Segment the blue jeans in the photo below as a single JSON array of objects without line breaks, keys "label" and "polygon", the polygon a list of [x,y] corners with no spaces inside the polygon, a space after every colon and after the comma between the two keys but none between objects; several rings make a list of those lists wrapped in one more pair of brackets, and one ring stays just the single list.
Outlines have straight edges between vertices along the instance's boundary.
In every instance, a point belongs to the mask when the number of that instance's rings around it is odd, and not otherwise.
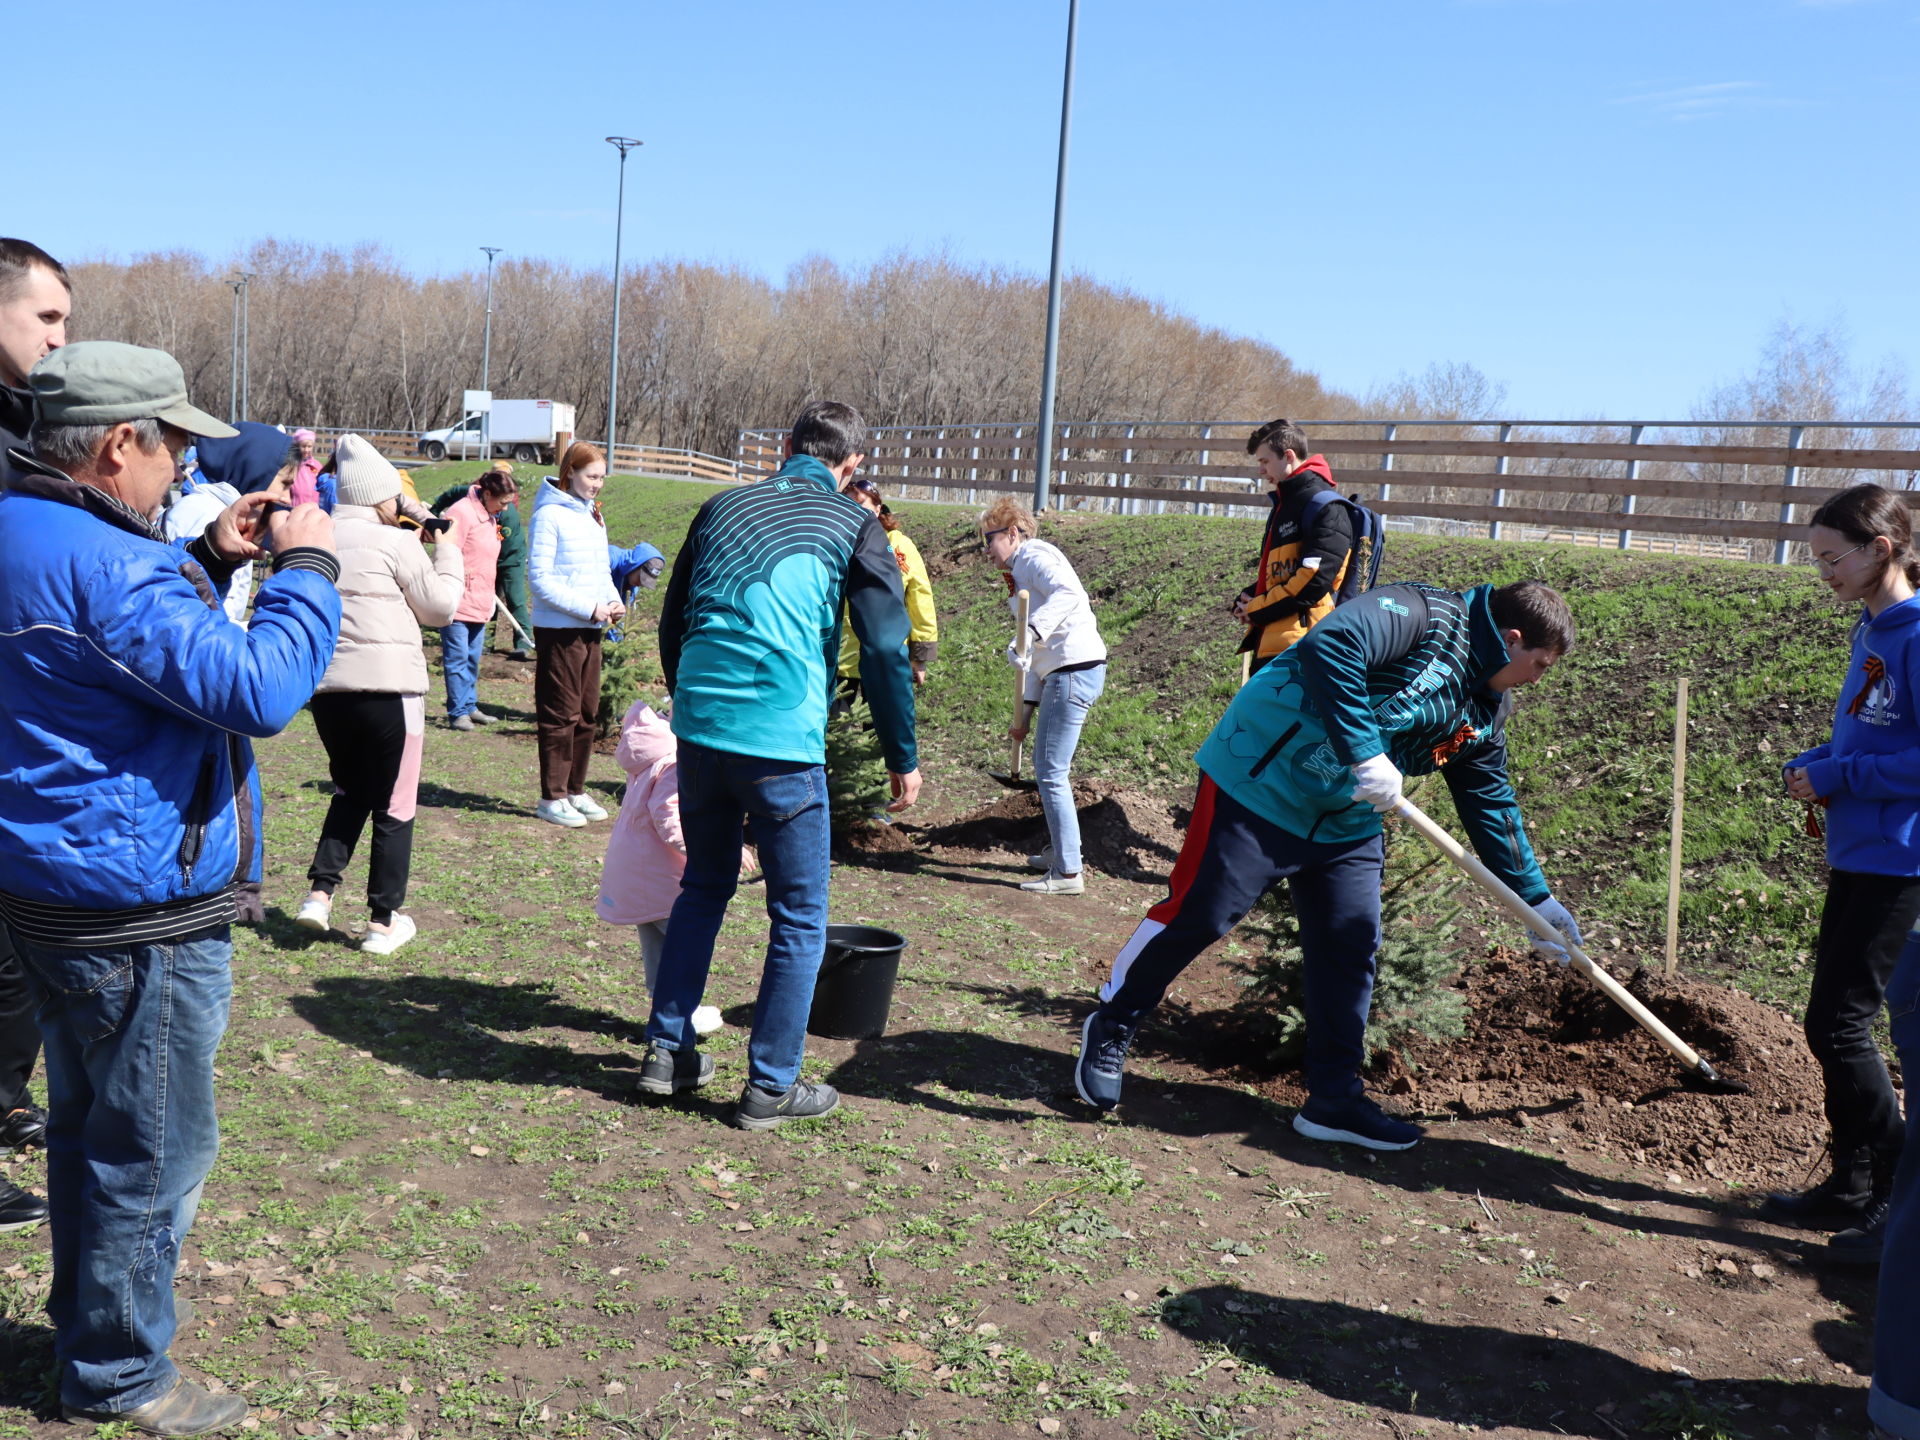
[{"label": "blue jeans", "polygon": [[219,1150],[212,1063],[228,1021],[231,982],[229,929],[224,925],[184,940],[99,951],[53,947],[15,938],[19,954],[38,991],[49,1100],[46,1146],[53,1273],[47,1309],[55,1329],[62,1402],[85,1409],[125,1411],[164,1396],[178,1374],[167,1353],[175,1332],[173,1282],[182,1241],[193,1223],[204,1181]]},{"label": "blue jeans", "polygon": [[1055,857],[1053,869],[1062,874],[1077,874],[1081,868],[1080,830],[1068,772],[1090,708],[1103,692],[1106,668],[1103,664],[1088,669],[1048,675],[1043,681],[1033,729],[1033,770]]},{"label": "blue jeans", "polygon": [[1270,887],[1288,881],[1303,957],[1304,1072],[1309,1096],[1321,1100],[1353,1099],[1363,1094],[1364,1039],[1376,971],[1384,849],[1381,834],[1341,843],[1313,842],[1293,835],[1235,801],[1203,774],[1183,847],[1172,874],[1168,898],[1154,906],[1116,957],[1111,977],[1101,992],[1103,1015],[1132,1026],[1157,1007],[1175,978],[1199,955],[1236,925]]},{"label": "blue jeans", "polygon": [[442,656],[449,719],[474,713],[478,707],[477,686],[479,660],[484,648],[486,622],[456,621],[441,629],[443,651]]},{"label": "blue jeans", "polygon": [[749,1049],[749,1082],[766,1092],[785,1093],[797,1080],[816,979],[824,958],[830,866],[829,812],[824,766],[732,754],[681,739],[678,748],[679,809],[688,858],[662,949],[647,1038],[664,1050],[692,1049],[696,1043],[690,1017],[704,997],[715,939],[738,881],[743,833],[757,848],[765,879],[769,934]]},{"label": "blue jeans", "polygon": [[1875,1422],[1904,1440],[1920,1440],[1920,1128],[1916,1128],[1916,1088],[1920,1088],[1920,930],[1910,934],[1886,991],[1892,1040],[1900,1057],[1907,1090],[1908,1136],[1897,1171],[1880,1269],[1873,1386],[1869,1398],[1869,1414]]}]

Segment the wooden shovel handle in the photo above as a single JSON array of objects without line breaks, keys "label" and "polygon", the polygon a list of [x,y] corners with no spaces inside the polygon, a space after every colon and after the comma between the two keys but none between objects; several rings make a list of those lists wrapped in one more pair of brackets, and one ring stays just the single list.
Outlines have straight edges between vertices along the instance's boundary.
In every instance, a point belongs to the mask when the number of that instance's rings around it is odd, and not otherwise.
[{"label": "wooden shovel handle", "polygon": [[1595,964],[1580,948],[1563,935],[1488,868],[1487,866],[1403,795],[1395,808],[1428,840],[1500,902],[1503,907],[1534,934],[1568,951],[1572,965],[1662,1044],[1688,1070],[1699,1070],[1703,1059],[1612,976]]}]

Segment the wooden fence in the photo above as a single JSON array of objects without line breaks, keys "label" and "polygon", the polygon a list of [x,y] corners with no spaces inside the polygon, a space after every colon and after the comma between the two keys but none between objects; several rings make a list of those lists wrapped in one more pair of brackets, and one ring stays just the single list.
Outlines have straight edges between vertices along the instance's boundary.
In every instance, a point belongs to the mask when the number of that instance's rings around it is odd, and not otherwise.
[{"label": "wooden fence", "polygon": [[[1919,506],[1920,448],[1920,422],[1492,422],[1367,420],[1302,422],[1315,450],[1328,456],[1341,490],[1358,495],[1396,527],[1593,543],[1787,560],[1814,507],[1847,486],[1869,480],[1906,493]],[[1245,422],[1142,423],[1057,426],[1052,494],[1060,507],[1133,514],[1191,508],[1201,513],[1258,514],[1265,510],[1263,487],[1243,445],[1255,426]],[[876,428],[863,472],[905,497],[979,504],[994,493],[1031,493],[1037,426],[1003,424]],[[770,474],[779,464],[785,431],[740,431],[737,458],[742,480]]]},{"label": "wooden fence", "polygon": [[[617,473],[657,475],[727,484],[736,483],[741,477],[734,461],[695,450],[630,445],[616,445],[610,469]],[[412,431],[321,429],[316,431],[318,450],[329,453],[337,436],[353,432],[371,441],[382,454],[394,460],[421,460],[417,437]]]}]

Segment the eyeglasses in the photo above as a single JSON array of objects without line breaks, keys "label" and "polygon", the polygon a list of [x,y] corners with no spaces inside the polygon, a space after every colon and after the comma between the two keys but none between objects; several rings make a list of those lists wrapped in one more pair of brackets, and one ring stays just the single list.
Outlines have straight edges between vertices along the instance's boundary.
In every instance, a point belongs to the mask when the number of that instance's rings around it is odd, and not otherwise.
[{"label": "eyeglasses", "polygon": [[1012,527],[1002,527],[1002,528],[983,532],[983,540],[990,540],[997,536],[1004,535],[1011,532]]},{"label": "eyeglasses", "polygon": [[1830,560],[1814,557],[1811,562],[1819,574],[1829,576],[1834,573],[1841,561],[1859,550],[1866,548],[1872,544],[1871,540],[1857,545]]}]

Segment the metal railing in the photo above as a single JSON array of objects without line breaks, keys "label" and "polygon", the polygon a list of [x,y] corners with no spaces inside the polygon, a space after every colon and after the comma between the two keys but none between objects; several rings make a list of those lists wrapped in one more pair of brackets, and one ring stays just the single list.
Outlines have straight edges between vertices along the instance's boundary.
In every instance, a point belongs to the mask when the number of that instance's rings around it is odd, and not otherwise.
[{"label": "metal railing", "polygon": [[[1503,538],[1559,538],[1631,548],[1787,561],[1814,506],[1863,478],[1913,494],[1920,463],[1920,442],[1920,421],[1741,420],[1616,421],[1368,420],[1301,421],[1315,448],[1333,461],[1337,484],[1381,513],[1392,528],[1431,528]],[[1203,514],[1259,515],[1267,508],[1260,481],[1243,448],[1257,422],[1184,421],[1176,422],[1071,422],[1056,426],[1055,493],[1065,507],[1125,514],[1166,513],[1171,507]],[[880,427],[870,431],[866,473],[903,498],[978,504],[982,495],[1031,492],[1037,427],[1027,422]],[[785,429],[741,430],[735,454],[743,480],[769,474],[780,464]],[[1824,436],[1842,442],[1822,447],[1806,441]]]}]

